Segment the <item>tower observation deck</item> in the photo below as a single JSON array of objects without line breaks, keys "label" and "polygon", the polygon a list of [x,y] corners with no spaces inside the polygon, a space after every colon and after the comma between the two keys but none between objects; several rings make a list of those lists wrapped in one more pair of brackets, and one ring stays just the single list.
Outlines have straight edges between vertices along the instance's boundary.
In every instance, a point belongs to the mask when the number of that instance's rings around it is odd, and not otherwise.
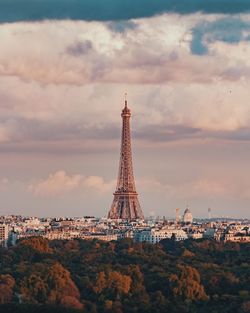
[{"label": "tower observation deck", "polygon": [[131,145],[131,139],[130,124],[131,112],[127,104],[127,100],[125,100],[125,106],[123,110],[121,115],[122,119],[122,129],[121,144],[120,161],[118,175],[117,185],[112,205],[108,214],[108,218],[113,219],[120,219],[129,220],[144,219],[143,213],[138,199],[138,195],[136,191],[135,182],[133,172],[132,152]]}]

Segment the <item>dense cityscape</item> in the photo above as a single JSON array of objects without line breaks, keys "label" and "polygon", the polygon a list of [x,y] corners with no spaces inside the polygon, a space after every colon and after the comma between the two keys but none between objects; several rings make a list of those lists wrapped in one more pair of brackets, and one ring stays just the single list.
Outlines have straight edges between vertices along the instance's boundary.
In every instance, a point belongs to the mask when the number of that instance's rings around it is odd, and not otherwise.
[{"label": "dense cityscape", "polygon": [[177,241],[189,239],[212,239],[216,241],[250,243],[250,221],[246,219],[245,220],[223,219],[215,219],[193,220],[190,210],[186,209],[183,217],[170,220],[163,218],[150,218],[144,221],[140,220],[134,221],[113,220],[105,218],[97,218],[88,216],[80,218],[44,218],[13,216],[0,216],[0,241],[2,246],[15,245],[18,239],[37,236],[41,236],[50,240],[67,240],[79,238],[84,239],[95,239],[107,241],[111,241],[126,238],[130,238],[137,242],[146,242],[154,244],[164,239],[170,239],[174,237]]}]

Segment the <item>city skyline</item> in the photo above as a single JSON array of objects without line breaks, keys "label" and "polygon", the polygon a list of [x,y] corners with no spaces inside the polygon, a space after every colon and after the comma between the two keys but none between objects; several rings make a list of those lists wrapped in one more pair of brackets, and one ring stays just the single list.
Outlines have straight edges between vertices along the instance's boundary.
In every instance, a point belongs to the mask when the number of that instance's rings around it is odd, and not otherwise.
[{"label": "city skyline", "polygon": [[34,5],[24,6],[18,14],[5,14],[8,7],[5,3],[0,13],[0,34],[1,38],[0,61],[0,214],[18,214],[36,216],[58,216],[107,215],[115,186],[120,144],[120,112],[124,92],[128,91],[128,100],[133,113],[133,150],[137,190],[145,215],[174,216],[177,206],[183,211],[188,203],[194,217],[206,217],[209,207],[215,216],[250,217],[250,171],[249,166],[250,144],[250,116],[249,95],[250,69],[250,18],[248,1],[241,1],[241,5],[232,6],[232,1],[225,0],[220,4],[214,3],[210,7],[193,0],[191,7],[183,4],[174,7],[170,0],[163,5],[149,4],[140,12],[141,2],[136,0],[134,12],[118,9],[114,1],[110,1],[104,10],[83,10],[78,15],[75,7],[66,8],[64,1],[60,10],[55,10],[56,2],[42,1],[39,15],[33,15]]}]

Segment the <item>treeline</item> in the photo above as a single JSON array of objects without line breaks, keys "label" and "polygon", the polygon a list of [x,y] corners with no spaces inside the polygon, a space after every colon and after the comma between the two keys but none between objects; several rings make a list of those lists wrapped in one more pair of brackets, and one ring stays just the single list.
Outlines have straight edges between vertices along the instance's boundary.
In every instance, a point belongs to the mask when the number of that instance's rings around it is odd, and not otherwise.
[{"label": "treeline", "polygon": [[163,240],[160,244],[154,245],[143,243],[134,243],[128,239],[115,242],[87,241],[82,240],[60,241],[48,241],[42,238],[36,237],[28,239],[20,240],[15,247],[5,248],[0,248],[0,312],[71,313],[75,312],[94,313],[145,313],[158,312],[183,313],[187,312],[198,313],[243,313],[250,312],[250,244],[221,243],[207,240],[174,242],[174,240]]}]

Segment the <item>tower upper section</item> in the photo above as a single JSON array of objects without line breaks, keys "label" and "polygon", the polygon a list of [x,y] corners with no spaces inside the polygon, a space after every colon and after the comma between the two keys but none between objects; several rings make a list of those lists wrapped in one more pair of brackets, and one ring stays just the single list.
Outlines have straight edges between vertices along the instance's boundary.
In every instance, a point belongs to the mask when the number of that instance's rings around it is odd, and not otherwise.
[{"label": "tower upper section", "polygon": [[125,106],[123,110],[122,111],[121,116],[124,117],[131,117],[131,113],[130,109],[129,109],[127,104],[127,100],[125,100]]}]

